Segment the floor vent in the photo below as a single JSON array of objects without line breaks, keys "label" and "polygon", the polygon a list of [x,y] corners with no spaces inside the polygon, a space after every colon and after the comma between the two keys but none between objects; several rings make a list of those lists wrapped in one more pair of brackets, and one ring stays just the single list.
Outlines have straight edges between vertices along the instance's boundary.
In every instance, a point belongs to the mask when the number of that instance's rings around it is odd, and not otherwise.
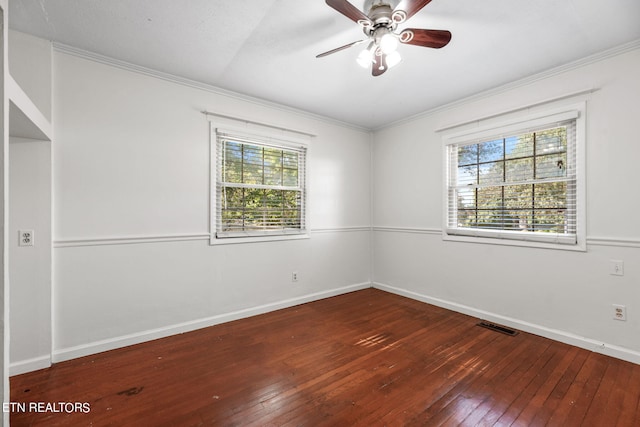
[{"label": "floor vent", "polygon": [[496,331],[510,336],[514,336],[518,334],[518,331],[515,330],[504,326],[495,324],[486,321],[482,321],[477,324],[477,325],[482,327]]}]

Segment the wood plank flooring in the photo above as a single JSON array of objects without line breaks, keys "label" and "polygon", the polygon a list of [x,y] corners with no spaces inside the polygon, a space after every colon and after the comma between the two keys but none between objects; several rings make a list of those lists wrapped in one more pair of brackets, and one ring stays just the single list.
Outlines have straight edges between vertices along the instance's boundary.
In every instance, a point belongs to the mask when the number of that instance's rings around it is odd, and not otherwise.
[{"label": "wood plank flooring", "polygon": [[11,412],[11,426],[191,426],[210,425],[233,426],[398,426],[410,425],[447,426],[640,426],[640,366],[522,332],[513,337],[476,326],[477,319],[373,289],[360,291],[159,340],[57,364],[51,368],[11,378],[11,401],[29,404],[35,402],[89,402],[91,412]]}]

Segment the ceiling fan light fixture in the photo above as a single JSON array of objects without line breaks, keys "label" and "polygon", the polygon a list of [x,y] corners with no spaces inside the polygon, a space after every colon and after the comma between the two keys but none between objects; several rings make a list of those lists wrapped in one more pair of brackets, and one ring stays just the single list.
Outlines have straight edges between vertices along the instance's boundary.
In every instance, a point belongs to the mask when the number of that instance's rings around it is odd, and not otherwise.
[{"label": "ceiling fan light fixture", "polygon": [[390,54],[396,51],[398,46],[398,39],[396,35],[391,32],[388,32],[381,37],[379,43],[381,51],[386,54]]},{"label": "ceiling fan light fixture", "polygon": [[401,55],[396,51],[387,54],[386,58],[387,68],[391,69],[402,61]]},{"label": "ceiling fan light fixture", "polygon": [[370,67],[373,61],[373,56],[371,50],[372,49],[365,49],[359,54],[356,60],[357,60],[358,64],[364,68],[366,68]]},{"label": "ceiling fan light fixture", "polygon": [[374,77],[379,76],[402,61],[401,57],[397,50],[400,43],[436,49],[446,46],[451,41],[451,32],[444,30],[435,30],[416,28],[408,28],[396,34],[397,26],[408,20],[432,0],[365,0],[365,6],[370,10],[366,14],[347,0],[324,0],[330,7],[359,25],[367,38],[331,50],[317,55],[318,58],[330,55],[366,41],[370,41],[368,48],[360,53],[357,58],[358,64],[365,68],[371,67],[371,73]]},{"label": "ceiling fan light fixture", "polygon": [[368,68],[375,62],[374,60],[375,46],[373,42],[371,42],[366,49],[361,52],[358,56],[356,60],[360,66],[364,68]]}]

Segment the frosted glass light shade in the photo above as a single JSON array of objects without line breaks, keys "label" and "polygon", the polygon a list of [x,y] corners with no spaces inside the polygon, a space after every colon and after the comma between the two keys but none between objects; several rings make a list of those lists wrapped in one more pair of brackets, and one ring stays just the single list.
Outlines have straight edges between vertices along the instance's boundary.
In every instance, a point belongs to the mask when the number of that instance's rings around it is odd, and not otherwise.
[{"label": "frosted glass light shade", "polygon": [[391,33],[386,33],[388,34],[384,34],[380,40],[380,48],[383,53],[388,54],[395,52],[398,46],[398,40],[395,35]]}]

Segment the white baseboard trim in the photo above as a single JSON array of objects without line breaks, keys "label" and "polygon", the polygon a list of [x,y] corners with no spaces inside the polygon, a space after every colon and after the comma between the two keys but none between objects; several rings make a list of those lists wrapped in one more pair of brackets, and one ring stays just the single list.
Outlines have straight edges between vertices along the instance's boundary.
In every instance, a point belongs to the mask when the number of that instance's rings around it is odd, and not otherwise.
[{"label": "white baseboard trim", "polygon": [[183,333],[265,313],[302,304],[371,287],[370,281],[306,295],[223,314],[146,331],[94,342],[72,347],[54,350],[52,359],[54,363],[60,362],[111,350]]},{"label": "white baseboard trim", "polygon": [[550,328],[482,310],[468,306],[395,287],[381,283],[373,282],[371,287],[381,290],[416,300],[464,314],[481,319],[490,321],[567,344],[637,364],[640,364],[640,352],[587,338],[564,331]]},{"label": "white baseboard trim", "polygon": [[39,357],[20,361],[16,362],[10,363],[9,370],[9,375],[13,376],[46,368],[50,367],[52,362],[51,357],[48,355]]}]

